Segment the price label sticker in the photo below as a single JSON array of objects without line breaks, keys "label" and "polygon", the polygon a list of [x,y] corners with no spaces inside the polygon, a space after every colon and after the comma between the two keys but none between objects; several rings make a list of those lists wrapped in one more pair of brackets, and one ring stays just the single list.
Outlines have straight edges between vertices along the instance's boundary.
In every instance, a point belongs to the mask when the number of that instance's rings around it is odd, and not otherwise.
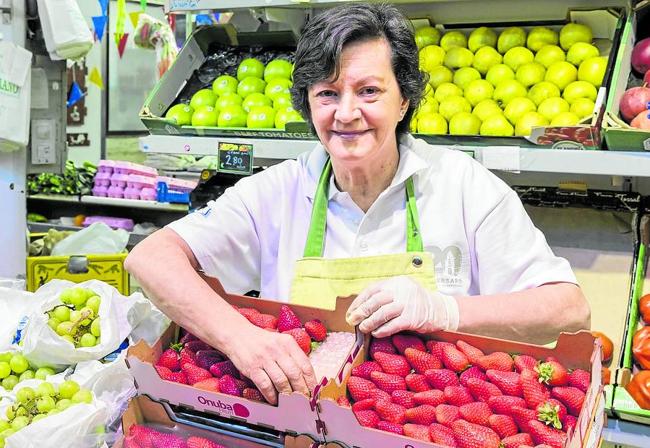
[{"label": "price label sticker", "polygon": [[218,149],[219,162],[218,171],[221,172],[226,172],[230,173],[248,175],[252,174],[253,168],[253,145],[249,144],[245,144],[222,142],[218,142]]}]

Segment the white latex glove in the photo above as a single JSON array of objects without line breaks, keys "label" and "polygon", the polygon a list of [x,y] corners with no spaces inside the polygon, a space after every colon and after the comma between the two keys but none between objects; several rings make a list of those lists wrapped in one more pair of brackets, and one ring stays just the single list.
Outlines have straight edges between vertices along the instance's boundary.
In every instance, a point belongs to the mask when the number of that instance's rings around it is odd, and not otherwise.
[{"label": "white latex glove", "polygon": [[398,276],[374,284],[368,287],[358,295],[349,308],[346,315],[347,322],[351,325],[359,325],[359,329],[365,333],[371,332],[374,337],[385,337],[404,330],[410,330],[425,333],[441,330],[457,331],[459,320],[459,314],[458,305],[455,298],[436,292],[431,292],[422,287],[418,282],[406,276]]}]

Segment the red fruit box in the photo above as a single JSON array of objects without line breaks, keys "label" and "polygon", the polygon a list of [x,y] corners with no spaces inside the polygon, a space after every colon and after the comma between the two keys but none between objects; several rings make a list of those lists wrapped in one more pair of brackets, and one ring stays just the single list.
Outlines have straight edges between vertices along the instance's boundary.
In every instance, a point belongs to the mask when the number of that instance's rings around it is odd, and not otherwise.
[{"label": "red fruit box", "polygon": [[[458,340],[462,340],[480,349],[486,354],[501,351],[513,354],[528,354],[540,360],[552,356],[569,369],[579,368],[591,372],[591,384],[586,394],[583,407],[578,419],[575,431],[570,436],[565,446],[569,448],[595,448],[599,446],[604,423],[604,396],[601,384],[601,343],[588,332],[584,331],[574,334],[561,333],[554,348],[460,333],[448,332],[439,332],[427,335],[417,335],[426,340],[430,339],[454,343]],[[318,412],[324,426],[325,438],[326,442],[335,442],[348,447],[356,446],[371,447],[389,446],[393,447],[418,448],[441,447],[437,444],[361,426],[350,408],[339,406],[335,400],[347,393],[346,385],[352,368],[368,359],[369,337],[361,347],[356,347],[357,353],[344,368],[344,380],[334,379],[321,388],[318,406]]]}]

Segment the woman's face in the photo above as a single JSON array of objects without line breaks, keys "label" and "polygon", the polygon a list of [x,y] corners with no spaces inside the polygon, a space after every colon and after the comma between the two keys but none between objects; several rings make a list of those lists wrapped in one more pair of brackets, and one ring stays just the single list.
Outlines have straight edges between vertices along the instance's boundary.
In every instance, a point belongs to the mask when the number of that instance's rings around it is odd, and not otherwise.
[{"label": "woman's face", "polygon": [[385,39],[375,39],[347,44],[343,49],[340,58],[340,73],[338,79],[319,82],[310,88],[308,93],[312,121],[319,137],[333,159],[354,164],[372,158],[384,158],[395,152],[397,147],[395,131],[408,106],[408,101],[402,97],[397,80],[392,69],[390,46]]}]

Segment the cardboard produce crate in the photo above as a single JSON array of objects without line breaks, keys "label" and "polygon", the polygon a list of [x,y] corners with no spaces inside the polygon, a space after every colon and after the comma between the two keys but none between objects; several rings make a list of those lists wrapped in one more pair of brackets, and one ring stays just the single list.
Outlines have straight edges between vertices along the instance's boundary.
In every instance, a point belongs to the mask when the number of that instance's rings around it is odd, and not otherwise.
[{"label": "cardboard produce crate", "polygon": [[635,7],[634,13],[628,16],[622,36],[611,83],[611,88],[608,95],[606,109],[606,115],[602,125],[607,148],[611,150],[630,151],[650,151],[650,131],[633,128],[626,123],[619,115],[619,104],[622,97],[628,87],[642,85],[638,75],[633,75],[631,64],[631,55],[638,36],[643,31],[637,26],[640,19],[650,20],[650,8],[648,2],[644,2],[639,6]]}]

